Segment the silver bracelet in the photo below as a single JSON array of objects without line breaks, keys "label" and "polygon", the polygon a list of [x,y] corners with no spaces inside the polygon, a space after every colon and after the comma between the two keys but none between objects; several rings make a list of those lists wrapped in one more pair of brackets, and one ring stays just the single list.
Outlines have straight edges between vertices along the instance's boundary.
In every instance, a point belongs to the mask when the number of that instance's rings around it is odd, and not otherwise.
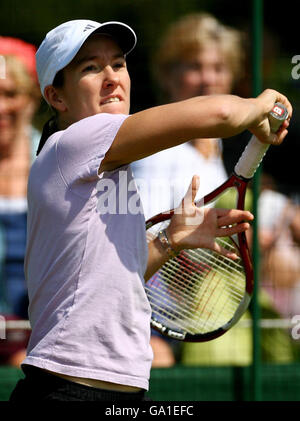
[{"label": "silver bracelet", "polygon": [[166,231],[166,229],[164,229],[158,232],[158,238],[162,246],[167,253],[170,258],[172,258],[176,257],[179,252],[176,252],[171,246],[169,242],[168,237]]}]

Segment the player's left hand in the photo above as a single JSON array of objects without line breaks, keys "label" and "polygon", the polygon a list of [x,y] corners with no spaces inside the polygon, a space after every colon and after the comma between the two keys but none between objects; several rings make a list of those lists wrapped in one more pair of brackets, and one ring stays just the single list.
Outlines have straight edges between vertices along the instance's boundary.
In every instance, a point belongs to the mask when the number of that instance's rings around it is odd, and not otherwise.
[{"label": "player's left hand", "polygon": [[195,199],[200,183],[199,176],[194,176],[187,192],[180,205],[175,211],[170,224],[167,230],[168,238],[174,251],[179,251],[183,249],[198,248],[205,248],[213,250],[229,258],[236,259],[238,256],[222,247],[215,241],[215,237],[224,237],[248,230],[251,227],[247,221],[252,221],[254,217],[249,211],[245,211],[234,209],[225,209],[202,207],[195,206]]}]

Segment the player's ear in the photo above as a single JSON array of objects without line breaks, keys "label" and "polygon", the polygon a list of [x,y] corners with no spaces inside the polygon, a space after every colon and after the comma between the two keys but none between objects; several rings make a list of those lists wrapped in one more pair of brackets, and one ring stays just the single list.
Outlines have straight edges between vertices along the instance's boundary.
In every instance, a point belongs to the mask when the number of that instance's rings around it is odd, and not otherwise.
[{"label": "player's ear", "polygon": [[61,112],[66,111],[67,111],[67,107],[61,94],[53,85],[50,85],[45,88],[44,93],[45,97],[47,101],[52,107]]}]

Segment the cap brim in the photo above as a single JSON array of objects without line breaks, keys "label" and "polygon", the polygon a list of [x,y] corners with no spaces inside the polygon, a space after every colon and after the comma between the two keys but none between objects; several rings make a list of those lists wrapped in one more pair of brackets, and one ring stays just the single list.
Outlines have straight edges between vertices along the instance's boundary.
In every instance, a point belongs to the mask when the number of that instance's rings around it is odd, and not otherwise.
[{"label": "cap brim", "polygon": [[136,44],[137,40],[136,35],[132,29],[127,25],[120,22],[107,22],[102,25],[91,34],[100,33],[106,34],[111,36],[118,44],[124,53],[127,54],[131,52],[134,48]]}]

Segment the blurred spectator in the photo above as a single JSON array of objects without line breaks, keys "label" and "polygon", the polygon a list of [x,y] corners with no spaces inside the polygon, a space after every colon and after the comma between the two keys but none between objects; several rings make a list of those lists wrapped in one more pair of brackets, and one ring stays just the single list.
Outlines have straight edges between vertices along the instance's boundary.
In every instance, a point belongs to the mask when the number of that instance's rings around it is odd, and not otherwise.
[{"label": "blurred spectator", "polygon": [[[173,102],[187,99],[194,96],[217,94],[228,94],[233,91],[242,74],[243,53],[241,35],[237,30],[225,26],[208,13],[187,15],[171,25],[164,36],[154,59],[154,74],[165,100]],[[213,139],[192,139],[190,143],[181,145],[156,154],[131,164],[139,187],[146,220],[157,213],[177,206],[184,195],[194,173],[200,175],[200,188],[196,198],[200,198],[221,184],[227,177],[222,158],[222,144],[221,139]],[[169,366],[175,363],[175,356],[164,338],[153,332],[152,343],[154,354],[153,366]]]},{"label": "blurred spectator", "polygon": [[269,174],[264,174],[261,183],[262,190],[259,198],[258,207],[259,234],[260,248],[262,256],[261,269],[261,278],[263,286],[273,301],[275,307],[282,316],[288,318],[300,312],[300,256],[299,237],[300,215],[300,207],[292,202],[288,197],[278,191],[273,177]]},{"label": "blurred spectator", "polygon": [[[33,127],[32,123],[33,117],[39,103],[40,96],[35,68],[35,47],[19,39],[7,37],[0,37],[0,52],[3,76],[0,80],[0,275],[0,313],[10,319],[27,319],[27,295],[23,269],[23,262],[26,242],[27,184],[28,172],[36,151],[40,135]],[[1,362],[18,364],[19,358],[15,358],[18,351],[23,350],[29,335],[24,333],[24,335],[7,335],[7,340],[0,342],[0,356]]]}]

